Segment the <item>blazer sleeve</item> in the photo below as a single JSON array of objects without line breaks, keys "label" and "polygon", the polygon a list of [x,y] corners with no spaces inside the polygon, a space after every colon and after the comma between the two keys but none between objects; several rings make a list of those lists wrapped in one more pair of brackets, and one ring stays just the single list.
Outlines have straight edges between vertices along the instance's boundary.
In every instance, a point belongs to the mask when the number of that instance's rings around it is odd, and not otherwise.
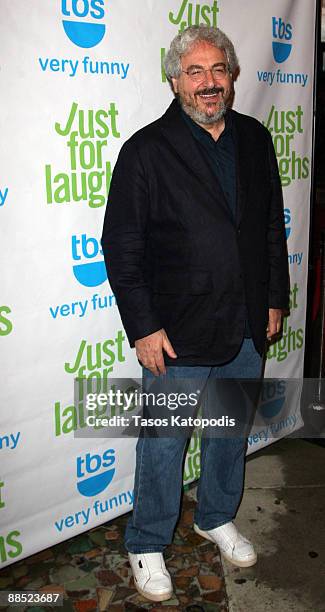
[{"label": "blazer sleeve", "polygon": [[267,130],[269,166],[270,170],[271,194],[270,202],[267,235],[267,242],[269,266],[270,273],[268,303],[269,308],[274,308],[289,309],[289,300],[290,282],[288,268],[288,258],[283,205],[282,190],[277,161],[270,133]]},{"label": "blazer sleeve", "polygon": [[146,336],[162,328],[158,315],[153,308],[151,290],[146,276],[145,255],[148,233],[149,211],[149,188],[140,154],[134,140],[130,139],[123,145],[113,172],[105,215],[102,238],[101,242],[109,281],[115,296],[121,317],[131,348],[136,340]]}]

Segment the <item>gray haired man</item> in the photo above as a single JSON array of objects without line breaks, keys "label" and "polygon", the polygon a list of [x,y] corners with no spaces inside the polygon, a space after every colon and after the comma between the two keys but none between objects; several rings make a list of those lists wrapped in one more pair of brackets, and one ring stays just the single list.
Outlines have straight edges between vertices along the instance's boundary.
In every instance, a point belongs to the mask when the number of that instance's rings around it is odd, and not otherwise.
[{"label": "gray haired man", "polygon": [[[217,27],[197,26],[188,28],[173,40],[165,60],[165,69],[175,97],[163,117],[134,134],[123,146],[113,173],[102,241],[109,277],[129,341],[143,367],[143,386],[150,389],[158,379],[174,385],[184,382],[188,394],[216,379],[257,379],[261,377],[265,342],[280,331],[283,311],[288,305],[288,271],[281,188],[272,140],[267,130],[256,120],[231,110],[234,76],[238,71],[238,61],[231,41]],[[138,439],[133,514],[128,523],[125,542],[138,591],[152,601],[168,600],[172,595],[172,583],[163,558],[164,548],[171,543],[180,508],[183,463],[187,436],[155,437],[143,435]],[[218,545],[225,559],[240,567],[252,566],[258,560],[253,545],[239,533],[233,521],[240,503],[243,487],[246,441],[244,437],[202,437],[201,466],[194,530],[204,538]],[[218,402],[210,402],[209,413],[218,414]]]}]

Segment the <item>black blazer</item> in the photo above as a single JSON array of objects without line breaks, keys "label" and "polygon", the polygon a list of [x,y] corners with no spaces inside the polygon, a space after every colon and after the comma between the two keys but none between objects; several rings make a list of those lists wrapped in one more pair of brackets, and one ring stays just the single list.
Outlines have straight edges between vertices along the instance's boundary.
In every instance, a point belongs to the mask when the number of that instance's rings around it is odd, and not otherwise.
[{"label": "black blazer", "polygon": [[270,134],[257,120],[231,110],[235,140],[237,177],[237,213],[234,219],[215,175],[203,156],[198,145],[181,115],[178,103],[175,99],[162,117],[137,132],[123,145],[113,172],[104,224],[102,243],[109,281],[116,297],[121,317],[131,346],[138,339],[164,327],[178,356],[178,360],[164,359],[170,365],[204,365],[219,364],[230,360],[238,351],[244,334],[246,311],[254,343],[260,354],[264,350],[269,307],[287,309],[289,286],[287,253],[281,187],[276,159]]}]

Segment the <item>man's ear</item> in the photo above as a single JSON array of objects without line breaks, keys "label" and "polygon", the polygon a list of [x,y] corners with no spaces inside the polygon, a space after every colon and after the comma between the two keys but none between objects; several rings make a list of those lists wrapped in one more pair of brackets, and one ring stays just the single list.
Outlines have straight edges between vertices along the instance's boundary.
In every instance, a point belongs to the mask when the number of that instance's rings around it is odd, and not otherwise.
[{"label": "man's ear", "polygon": [[175,78],[173,77],[171,78],[173,90],[176,95],[178,92],[178,80]]}]

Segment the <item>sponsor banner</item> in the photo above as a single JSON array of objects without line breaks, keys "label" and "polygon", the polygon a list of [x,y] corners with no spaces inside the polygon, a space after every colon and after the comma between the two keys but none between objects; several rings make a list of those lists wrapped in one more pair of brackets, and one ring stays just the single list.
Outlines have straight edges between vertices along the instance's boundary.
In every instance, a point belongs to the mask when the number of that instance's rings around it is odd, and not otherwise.
[{"label": "sponsor banner", "polygon": [[[312,116],[315,2],[268,0],[222,0],[151,2],[131,3],[126,0],[31,0],[27,3],[3,0],[0,28],[1,46],[1,95],[4,111],[1,143],[0,210],[3,229],[0,251],[7,264],[2,269],[2,299],[0,310],[1,373],[6,384],[1,387],[1,402],[7,408],[1,414],[0,445],[3,469],[0,479],[0,564],[7,565],[48,546],[128,511],[132,506],[135,439],[82,438],[85,420],[84,403],[73,395],[76,377],[107,390],[113,377],[136,380],[142,374],[136,356],[128,344],[105,267],[100,240],[109,184],[120,148],[130,135],[162,114],[173,98],[162,65],[171,38],[188,26],[201,23],[222,28],[233,41],[242,67],[237,81],[234,108],[263,122],[273,138],[283,189],[289,267],[291,279],[291,310],[285,320],[282,338],[267,348],[266,376],[280,380],[273,399],[265,399],[263,425],[257,420],[249,435],[249,453],[298,428],[298,416],[295,423],[289,407],[299,405],[300,391],[285,381],[302,377],[304,349],[312,138]],[[199,477],[201,430],[194,430],[185,463],[184,484]]]}]

